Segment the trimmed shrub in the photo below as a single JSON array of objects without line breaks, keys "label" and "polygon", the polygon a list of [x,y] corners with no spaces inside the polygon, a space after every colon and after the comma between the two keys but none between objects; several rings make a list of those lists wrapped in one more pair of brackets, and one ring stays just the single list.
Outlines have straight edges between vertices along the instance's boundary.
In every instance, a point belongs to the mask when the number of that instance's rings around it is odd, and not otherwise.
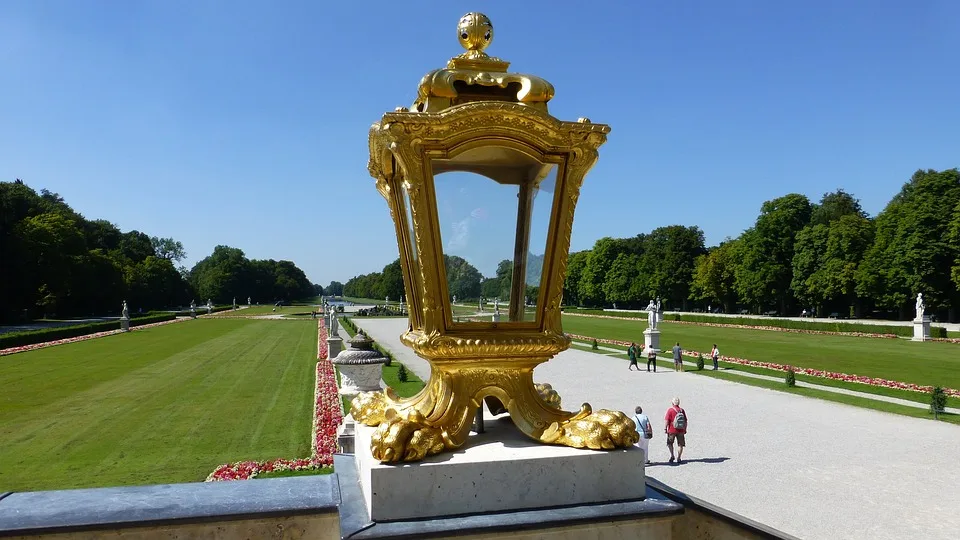
[{"label": "trimmed shrub", "polygon": [[592,350],[597,350],[599,349],[598,342],[596,339],[593,339],[591,347]]},{"label": "trimmed shrub", "polygon": [[406,369],[403,364],[399,364],[397,373],[397,377],[400,382],[404,383],[408,382],[409,377]]},{"label": "trimmed shrub", "polygon": [[697,353],[696,358],[696,365],[698,370],[703,370],[704,368],[704,364],[703,355]]},{"label": "trimmed shrub", "polygon": [[942,387],[936,386],[931,391],[931,401],[930,410],[934,415],[935,419],[939,419],[939,415],[945,411],[947,396]]},{"label": "trimmed shrub", "polygon": [[794,370],[792,368],[788,368],[786,372],[785,378],[785,382],[786,386],[791,387],[795,387],[796,382]]},{"label": "trimmed shrub", "polygon": [[[120,320],[91,323],[29,331],[8,333],[0,335],[0,349],[24,346],[39,343],[82,336],[102,332],[120,329]],[[130,318],[130,327],[167,321],[175,319],[174,313],[156,315],[150,315]]]}]

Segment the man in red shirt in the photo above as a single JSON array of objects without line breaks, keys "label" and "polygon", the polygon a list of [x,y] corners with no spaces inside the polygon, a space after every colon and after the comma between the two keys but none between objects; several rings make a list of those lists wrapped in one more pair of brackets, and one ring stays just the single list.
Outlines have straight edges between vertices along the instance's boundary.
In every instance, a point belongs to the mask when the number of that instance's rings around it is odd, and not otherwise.
[{"label": "man in red shirt", "polygon": [[684,409],[680,408],[680,397],[675,397],[672,401],[672,406],[666,411],[665,418],[665,432],[667,435],[667,443],[670,453],[669,463],[675,462],[673,444],[676,439],[678,450],[676,456],[676,462],[678,465],[682,463],[682,455],[685,444],[685,435],[687,428],[688,419]]}]

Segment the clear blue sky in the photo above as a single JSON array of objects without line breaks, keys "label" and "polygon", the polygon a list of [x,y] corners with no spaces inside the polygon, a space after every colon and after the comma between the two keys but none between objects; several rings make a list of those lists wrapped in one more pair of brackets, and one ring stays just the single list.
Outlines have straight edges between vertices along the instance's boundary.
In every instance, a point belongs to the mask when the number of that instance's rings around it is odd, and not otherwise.
[{"label": "clear blue sky", "polygon": [[700,225],[710,246],[751,226],[763,201],[795,191],[816,199],[840,186],[860,198],[866,210],[875,216],[916,169],[960,167],[960,2],[864,0],[785,2],[755,1],[513,2],[398,2],[84,1],[6,0],[0,3],[0,178],[58,192],[82,215],[184,242],[190,266],[221,243],[243,249],[249,258],[293,259],[317,283],[380,269],[398,255],[387,208],[366,171],[368,127],[385,111],[412,104],[420,77],[462,51],[455,39],[455,22],[466,12],[479,9],[491,16],[497,34],[488,52],[512,62],[511,70],[541,75],[557,87],[550,112],[569,121],[583,115],[612,126],[612,133],[584,186],[576,216],[572,250],[588,249],[599,236],[630,236],[669,224]]}]

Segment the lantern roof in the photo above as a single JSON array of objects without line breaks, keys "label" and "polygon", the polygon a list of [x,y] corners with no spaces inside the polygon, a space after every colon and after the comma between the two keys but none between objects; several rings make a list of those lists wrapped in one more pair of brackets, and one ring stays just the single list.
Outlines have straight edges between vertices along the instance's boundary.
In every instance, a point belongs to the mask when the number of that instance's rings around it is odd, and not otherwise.
[{"label": "lantern roof", "polygon": [[508,72],[509,62],[488,55],[484,51],[493,40],[493,25],[486,15],[472,11],[461,18],[457,26],[458,40],[466,51],[448,61],[446,68],[434,70],[426,74],[420,81],[417,99],[412,108],[415,112],[437,112],[452,106],[475,101],[501,101],[525,104],[546,111],[548,103],[555,93],[553,85],[544,79],[533,75]]}]

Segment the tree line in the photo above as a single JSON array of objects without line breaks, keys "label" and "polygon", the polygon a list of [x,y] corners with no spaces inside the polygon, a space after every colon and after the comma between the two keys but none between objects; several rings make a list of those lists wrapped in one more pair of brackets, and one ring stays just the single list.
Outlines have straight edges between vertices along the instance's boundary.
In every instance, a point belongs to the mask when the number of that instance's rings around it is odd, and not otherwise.
[{"label": "tree line", "polygon": [[[702,230],[696,226],[671,225],[626,238],[600,238],[591,249],[569,254],[563,303],[574,306],[640,308],[659,296],[667,309],[723,311],[796,315],[805,309],[821,315],[894,318],[912,318],[915,295],[923,292],[928,311],[943,320],[957,320],[960,303],[960,170],[942,170],[918,170],[877,216],[869,217],[857,198],[841,189],[824,195],[816,204],[801,194],[792,193],[763,203],[753,225],[736,238],[728,238],[715,247],[706,247]],[[462,258],[446,256],[448,288],[461,299],[507,297],[513,268],[509,260],[500,263],[495,276],[485,277]],[[344,295],[369,298],[399,297],[403,289],[399,258],[379,272],[354,277],[344,285]],[[528,275],[528,296],[536,297],[536,281]]]},{"label": "tree line", "polygon": [[133,313],[184,306],[194,299],[199,303],[210,299],[219,304],[230,303],[235,296],[239,304],[249,296],[261,302],[312,298],[316,289],[297,266],[290,261],[248,260],[240,249],[220,246],[189,270],[178,265],[186,256],[182,243],[171,238],[160,238],[135,230],[123,232],[115,225],[104,219],[88,220],[69,206],[58,194],[43,189],[38,193],[19,179],[13,182],[0,182],[0,320],[9,322],[31,320],[36,318],[101,315],[118,313],[125,299]]}]

